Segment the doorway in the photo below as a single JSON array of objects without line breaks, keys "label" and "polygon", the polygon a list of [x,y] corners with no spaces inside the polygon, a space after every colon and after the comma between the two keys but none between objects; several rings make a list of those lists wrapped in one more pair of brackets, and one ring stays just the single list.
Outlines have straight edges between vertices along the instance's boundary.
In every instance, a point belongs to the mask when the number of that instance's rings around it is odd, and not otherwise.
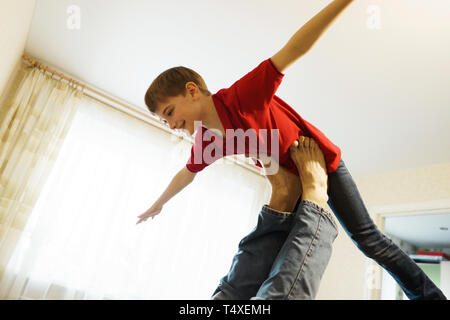
[{"label": "doorway", "polygon": [[[417,254],[426,251],[428,255],[442,253],[450,257],[450,200],[444,201],[437,201],[404,205],[378,207],[371,210],[375,215],[378,228],[395,243],[416,262],[429,277],[444,293],[448,298],[450,295],[450,259],[440,258],[437,256],[422,259],[423,254],[419,255]],[[371,268],[376,271],[372,274],[376,279],[379,285],[375,288],[368,288],[369,299],[396,300],[403,300],[408,299],[392,277],[382,268],[372,261]]]}]

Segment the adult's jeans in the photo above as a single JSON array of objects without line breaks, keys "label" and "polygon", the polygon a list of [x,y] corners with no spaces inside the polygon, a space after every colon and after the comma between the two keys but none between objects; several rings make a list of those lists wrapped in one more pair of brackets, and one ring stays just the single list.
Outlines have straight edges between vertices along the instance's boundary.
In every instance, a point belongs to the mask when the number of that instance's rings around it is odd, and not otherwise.
[{"label": "adult's jeans", "polygon": [[[354,182],[343,161],[341,160],[338,169],[328,175],[329,184],[328,189],[329,199],[328,203],[346,232],[361,251],[367,256],[373,259],[386,270],[395,279],[407,296],[411,299],[446,299],[443,293],[409,257],[389,239],[379,231],[371,219]],[[282,220],[272,219],[266,213],[269,208],[265,206],[260,214],[257,227],[247,238],[256,242],[249,250],[245,245],[246,238],[241,241],[238,253],[233,260],[233,264],[228,275],[222,279],[212,298],[217,299],[248,299],[255,296],[260,287],[267,278],[282,246],[286,240],[293,226],[291,222],[297,213],[287,214]],[[251,248],[258,248],[258,241],[263,245],[257,250]]]},{"label": "adult's jeans", "polygon": [[306,299],[314,299],[323,273],[331,255],[332,243],[337,235],[337,229],[331,214],[313,202],[307,201],[299,201],[293,213],[283,213],[272,209],[265,205],[260,212],[257,225],[249,235],[243,238],[239,244],[238,251],[234,257],[231,268],[227,275],[222,278],[218,287],[214,293],[212,299],[217,300]]},{"label": "adult's jeans", "polygon": [[411,300],[422,299],[430,300],[439,299],[447,299],[442,292],[426,275],[415,262],[387,237],[380,232],[370,217],[352,177],[341,159],[338,169],[328,175],[328,191],[329,199],[328,204],[343,227],[346,232],[356,245],[366,256],[372,258],[390,274],[394,278],[405,293]]}]

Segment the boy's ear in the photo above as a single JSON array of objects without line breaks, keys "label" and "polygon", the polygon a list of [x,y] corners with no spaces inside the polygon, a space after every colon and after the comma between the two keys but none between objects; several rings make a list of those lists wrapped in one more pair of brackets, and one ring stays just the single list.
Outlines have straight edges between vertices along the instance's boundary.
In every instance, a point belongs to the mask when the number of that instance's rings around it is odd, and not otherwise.
[{"label": "boy's ear", "polygon": [[194,82],[190,81],[191,82],[187,82],[185,86],[186,90],[186,92],[193,96],[195,93],[199,91],[199,89],[198,87]]}]

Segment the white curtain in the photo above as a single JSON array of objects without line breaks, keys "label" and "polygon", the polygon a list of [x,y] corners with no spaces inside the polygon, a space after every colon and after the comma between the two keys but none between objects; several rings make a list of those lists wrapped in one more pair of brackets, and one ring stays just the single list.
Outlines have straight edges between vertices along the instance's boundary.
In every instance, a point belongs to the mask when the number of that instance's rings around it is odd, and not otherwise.
[{"label": "white curtain", "polygon": [[0,283],[0,299],[209,299],[221,277],[227,273],[239,242],[255,225],[258,213],[270,195],[270,186],[263,177],[227,161],[218,161],[198,174],[194,182],[169,202],[155,219],[136,225],[138,215],[148,209],[187,160],[190,150],[190,144],[88,97],[84,97],[52,170]]},{"label": "white curtain", "polygon": [[38,69],[22,65],[10,86],[11,90],[2,98],[0,110],[0,280],[15,249],[42,189],[52,169],[82,97],[82,92],[72,85],[58,80]]}]

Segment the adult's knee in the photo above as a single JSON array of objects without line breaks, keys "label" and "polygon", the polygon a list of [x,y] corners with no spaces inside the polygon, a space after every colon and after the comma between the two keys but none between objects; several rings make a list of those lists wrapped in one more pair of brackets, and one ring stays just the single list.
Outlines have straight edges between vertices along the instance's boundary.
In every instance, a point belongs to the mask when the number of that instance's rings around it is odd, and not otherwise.
[{"label": "adult's knee", "polygon": [[374,229],[367,235],[353,236],[352,238],[355,243],[360,250],[368,257],[377,261],[382,262],[387,259],[392,255],[393,248],[396,248],[396,245],[386,236],[376,229]]}]

